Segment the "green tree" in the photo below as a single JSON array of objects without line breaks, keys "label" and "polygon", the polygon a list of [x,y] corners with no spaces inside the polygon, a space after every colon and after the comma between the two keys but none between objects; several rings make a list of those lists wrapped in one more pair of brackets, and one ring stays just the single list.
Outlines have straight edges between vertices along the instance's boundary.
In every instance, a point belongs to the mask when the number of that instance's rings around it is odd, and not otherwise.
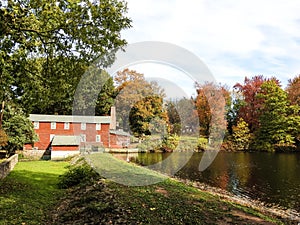
[{"label": "green tree", "polygon": [[24,144],[29,143],[31,144],[37,141],[37,137],[34,131],[32,123],[23,111],[12,104],[7,104],[6,109],[4,112],[3,123],[3,128],[6,133],[8,137],[8,142],[6,146],[5,147],[6,150],[8,155],[12,154],[13,153],[17,150],[22,150],[24,145]]},{"label": "green tree", "polygon": [[231,94],[231,104],[226,111],[227,129],[229,135],[232,135],[233,131],[233,126],[236,126],[238,122],[239,118],[239,112],[242,106],[243,107],[245,105],[245,101],[244,101],[242,96],[241,93],[239,93],[235,91],[234,90]]},{"label": "green tree", "polygon": [[171,134],[175,134],[180,135],[181,133],[181,120],[180,115],[179,115],[175,105],[176,103],[177,102],[170,101],[166,104],[166,108],[169,122],[170,132]]},{"label": "green tree", "polygon": [[117,93],[117,92],[114,86],[113,79],[112,77],[109,77],[102,87],[97,100],[96,104],[95,115],[108,115],[110,114],[110,110],[114,103]]},{"label": "green tree", "polygon": [[255,149],[262,150],[273,151],[277,149],[293,146],[294,142],[294,138],[289,131],[288,122],[288,112],[289,104],[287,94],[276,82],[275,80],[270,80],[263,83],[261,87],[260,93],[257,94],[256,98],[261,99],[263,103],[259,109],[259,115],[260,113],[259,121],[260,125],[258,130],[255,134]]},{"label": "green tree", "polygon": [[127,4],[121,0],[92,1],[88,0],[27,0],[23,1],[9,0],[0,2],[0,86],[0,100],[9,100],[20,104],[27,112],[70,113],[74,93],[81,76],[88,66],[96,59],[100,57],[103,59],[99,65],[105,67],[113,62],[115,51],[123,47],[127,42],[121,38],[121,31],[130,27],[131,20],[125,16],[127,12]]},{"label": "green tree", "polygon": [[288,108],[288,114],[287,121],[288,133],[291,134],[294,139],[294,141],[296,145],[298,148],[299,150],[300,144],[300,106],[298,105],[290,105]]},{"label": "green tree", "polygon": [[238,83],[234,85],[234,89],[244,97],[240,100],[243,100],[239,102],[240,106],[238,112],[238,118],[243,118],[245,122],[246,121],[249,126],[249,128],[252,133],[258,130],[259,126],[259,119],[260,113],[259,109],[261,104],[262,104],[263,99],[261,98],[257,98],[257,94],[260,93],[261,87],[264,82],[272,80],[279,85],[279,81],[274,77],[273,77],[269,79],[261,75],[257,75],[259,76],[255,76],[250,79],[250,78],[245,77],[244,82],[243,84]]},{"label": "green tree", "polygon": [[234,149],[235,150],[248,150],[251,139],[250,129],[248,128],[248,124],[241,118],[240,118],[237,123],[237,125],[232,127],[232,146]]}]

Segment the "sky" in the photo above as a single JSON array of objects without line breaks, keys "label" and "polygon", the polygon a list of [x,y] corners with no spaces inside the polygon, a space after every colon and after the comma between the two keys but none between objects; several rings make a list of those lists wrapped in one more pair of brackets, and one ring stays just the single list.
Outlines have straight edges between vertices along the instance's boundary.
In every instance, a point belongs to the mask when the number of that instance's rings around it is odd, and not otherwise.
[{"label": "sky", "polygon": [[[267,77],[277,76],[284,88],[289,80],[300,73],[300,0],[294,0],[177,0],[128,0],[128,15],[132,20],[132,28],[122,32],[122,37],[126,39],[129,44],[145,41],[158,41],[171,43],[186,49],[194,54],[209,68],[217,83],[227,84],[230,89],[235,83],[244,81],[245,76],[263,75]],[[149,77],[156,76],[175,81],[185,90],[193,82],[183,73],[169,66],[152,63],[134,65],[133,68]],[[191,92],[187,91],[189,96]]]}]

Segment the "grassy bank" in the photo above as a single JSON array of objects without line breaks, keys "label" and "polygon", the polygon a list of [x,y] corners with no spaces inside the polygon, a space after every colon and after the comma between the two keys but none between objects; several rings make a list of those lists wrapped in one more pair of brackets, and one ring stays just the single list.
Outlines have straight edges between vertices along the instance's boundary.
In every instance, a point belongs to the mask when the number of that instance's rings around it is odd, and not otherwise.
[{"label": "grassy bank", "polygon": [[117,183],[103,178],[87,186],[79,186],[69,189],[69,193],[61,202],[59,206],[60,211],[53,215],[52,224],[117,224],[284,224],[277,219],[272,218],[252,209],[222,200],[215,196],[184,184],[172,179],[165,179],[161,182],[156,184],[144,186],[132,186],[124,184],[131,178],[136,182],[138,177],[145,176],[147,180],[156,176],[160,179],[165,177],[161,175],[129,163],[124,162],[114,158],[108,154],[95,155],[87,157],[93,162],[93,166],[101,173],[105,173],[110,176],[113,180],[123,182],[123,184]]},{"label": "grassy bank", "polygon": [[50,208],[51,210],[65,191],[57,188],[58,176],[66,171],[65,167],[69,164],[65,162],[37,161],[33,161],[31,162],[19,162],[14,169],[4,180],[0,181],[0,224],[40,224],[44,223]]},{"label": "grassy bank", "polygon": [[[100,177],[86,183],[81,183],[66,190],[57,189],[58,176],[66,171],[65,166],[69,163],[63,162],[40,161],[30,162],[20,162],[6,179],[0,182],[0,224],[118,224],[245,224],[284,224],[280,221],[262,214],[259,212],[246,207],[234,204],[202,191],[161,175],[157,173],[117,159],[108,154],[97,154],[89,156],[98,172],[109,176],[116,181],[122,181],[124,185]],[[163,182],[145,186],[130,186],[124,184],[133,179],[135,183],[143,176],[150,181],[157,179]],[[126,175],[124,179],[119,178]],[[77,176],[71,173],[73,177]]]}]

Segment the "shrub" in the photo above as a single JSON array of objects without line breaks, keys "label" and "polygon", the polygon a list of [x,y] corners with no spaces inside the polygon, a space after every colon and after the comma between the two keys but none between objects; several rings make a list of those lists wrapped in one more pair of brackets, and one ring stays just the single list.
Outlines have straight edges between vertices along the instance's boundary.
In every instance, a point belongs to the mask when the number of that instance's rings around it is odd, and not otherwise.
[{"label": "shrub", "polygon": [[162,141],[162,150],[167,151],[172,151],[176,149],[179,143],[179,137],[175,134],[173,135],[169,135],[164,137]]},{"label": "shrub", "polygon": [[89,165],[85,164],[82,165],[73,167],[70,167],[68,171],[59,177],[59,182],[58,184],[59,188],[64,188],[62,189],[68,188],[81,184],[85,184],[92,181],[93,180],[99,178],[99,176]]},{"label": "shrub", "polygon": [[208,140],[207,138],[201,137],[198,139],[198,143],[197,147],[198,151],[203,151],[207,148]]}]

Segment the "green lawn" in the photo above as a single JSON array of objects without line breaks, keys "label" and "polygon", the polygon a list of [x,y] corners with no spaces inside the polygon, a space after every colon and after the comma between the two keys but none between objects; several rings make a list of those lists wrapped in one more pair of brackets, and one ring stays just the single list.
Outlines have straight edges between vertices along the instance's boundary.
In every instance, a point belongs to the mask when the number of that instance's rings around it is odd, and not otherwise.
[{"label": "green lawn", "polygon": [[[83,183],[68,190],[61,190],[57,188],[58,176],[66,171],[67,162],[40,161],[24,162],[19,162],[9,176],[0,182],[0,224],[109,224],[245,224],[259,224],[263,225],[272,224],[284,224],[280,221],[266,216],[255,210],[228,202],[210,194],[184,184],[172,179],[168,179],[160,174],[119,160],[108,154],[87,155],[88,159],[93,161],[95,169],[102,175],[110,175],[117,183],[101,178],[92,181],[88,184]],[[142,175],[150,181],[157,179],[163,182],[152,185],[134,187],[120,184],[118,182],[128,183],[131,178],[134,184]],[[116,178],[126,174],[120,181]]]},{"label": "green lawn", "polygon": [[53,205],[56,204],[60,197],[63,195],[64,191],[57,188],[58,176],[66,171],[66,167],[69,163],[65,162],[43,161],[31,161],[27,162],[19,162],[14,169],[4,180],[0,181],[0,224],[19,224],[23,223],[28,224],[43,224],[47,217],[47,212],[52,209]]}]

